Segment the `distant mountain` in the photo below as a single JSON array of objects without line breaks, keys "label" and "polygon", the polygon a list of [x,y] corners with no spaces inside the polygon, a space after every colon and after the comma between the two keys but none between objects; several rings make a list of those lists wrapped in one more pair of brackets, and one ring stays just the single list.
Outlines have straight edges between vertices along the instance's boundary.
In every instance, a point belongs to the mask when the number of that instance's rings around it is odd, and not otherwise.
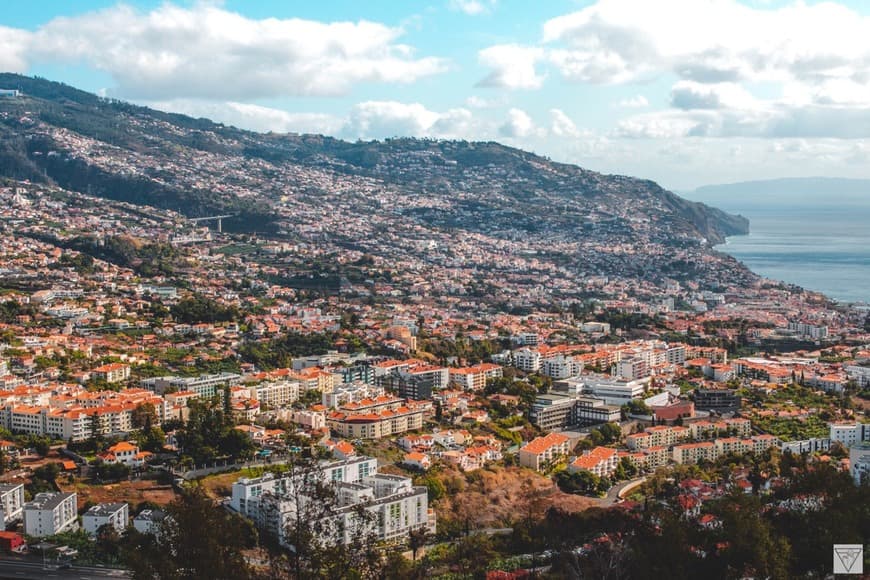
[{"label": "distant mountain", "polygon": [[745,207],[780,201],[790,201],[830,203],[834,197],[838,202],[861,202],[870,203],[870,179],[855,179],[820,177],[788,178],[741,182],[726,184],[704,186],[683,194],[688,198],[726,208]]}]

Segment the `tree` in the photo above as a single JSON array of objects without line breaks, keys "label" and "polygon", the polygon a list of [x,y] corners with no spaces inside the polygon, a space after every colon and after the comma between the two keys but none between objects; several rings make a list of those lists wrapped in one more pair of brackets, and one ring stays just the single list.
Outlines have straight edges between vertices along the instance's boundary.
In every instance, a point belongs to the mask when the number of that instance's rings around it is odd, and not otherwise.
[{"label": "tree", "polygon": [[100,415],[95,411],[91,414],[90,421],[90,427],[91,431],[90,440],[94,448],[99,450],[104,442],[102,424]]},{"label": "tree", "polygon": [[139,405],[133,409],[131,416],[131,420],[134,428],[146,431],[150,430],[152,426],[156,424],[158,419],[155,406],[150,401]]},{"label": "tree", "polygon": [[381,556],[376,547],[376,537],[373,531],[375,516],[361,503],[349,511],[341,508],[336,486],[326,478],[318,460],[296,456],[294,460],[289,462],[284,477],[288,478],[292,492],[275,501],[282,501],[290,515],[283,529],[283,541],[291,547],[289,557],[276,559],[273,563],[273,575],[300,580],[308,578],[370,578],[379,576],[383,563]]},{"label": "tree", "polygon": [[256,533],[251,524],[238,515],[228,513],[205,495],[201,488],[196,486],[186,490],[166,508],[166,517],[159,525],[157,535],[142,534],[133,529],[128,531],[122,543],[122,557],[136,580],[195,580],[204,579],[221,580],[250,579],[254,576],[242,553],[243,549],[256,545]]},{"label": "tree", "polygon": [[95,479],[99,481],[117,481],[128,478],[130,474],[130,468],[126,465],[122,463],[108,463],[98,458],[92,465],[92,474]]},{"label": "tree", "polygon": [[598,491],[601,480],[597,475],[587,470],[580,470],[572,474],[566,470],[556,474],[556,482],[560,489],[567,493],[593,493]]},{"label": "tree", "polygon": [[183,455],[189,457],[198,465],[212,463],[219,457],[227,457],[232,460],[247,459],[253,455],[254,443],[246,434],[235,429],[232,417],[226,415],[218,404],[193,401],[190,406],[190,414],[188,422],[178,432],[177,436]]},{"label": "tree", "polygon": [[419,549],[425,546],[429,538],[428,535],[428,530],[425,528],[418,528],[409,532],[409,547],[412,552],[412,558],[414,562],[416,562]]}]

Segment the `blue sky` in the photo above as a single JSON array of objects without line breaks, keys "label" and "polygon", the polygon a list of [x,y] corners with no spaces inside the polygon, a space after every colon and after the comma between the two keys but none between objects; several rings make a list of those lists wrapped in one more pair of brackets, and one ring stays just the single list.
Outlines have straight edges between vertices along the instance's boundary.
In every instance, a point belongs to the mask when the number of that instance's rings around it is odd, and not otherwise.
[{"label": "blue sky", "polygon": [[374,139],[400,135],[495,140],[596,170],[652,178],[673,189],[750,179],[816,175],[870,177],[870,8],[866,2],[821,2],[706,0],[607,0],[586,1],[450,0],[376,2],[198,1],[45,1],[7,3],[0,18],[0,70],[40,75],[88,90],[159,108],[201,116],[259,131],[321,132],[349,139]]}]

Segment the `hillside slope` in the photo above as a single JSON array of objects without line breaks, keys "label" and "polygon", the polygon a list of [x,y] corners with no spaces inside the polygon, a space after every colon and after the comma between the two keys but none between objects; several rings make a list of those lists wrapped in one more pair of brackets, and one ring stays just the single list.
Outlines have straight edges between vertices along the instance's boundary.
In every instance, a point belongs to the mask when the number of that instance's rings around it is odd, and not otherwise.
[{"label": "hillside slope", "polygon": [[[419,238],[419,244],[401,250],[424,252],[441,235],[453,240],[460,234],[511,253],[524,243],[524,252],[541,256],[569,275],[620,275],[638,277],[691,277],[708,267],[691,256],[714,254],[714,266],[726,259],[709,249],[727,236],[748,232],[748,220],[680,197],[647,180],[598,173],[495,143],[406,139],[351,143],[320,135],[262,134],[101,98],[55,82],[0,73],[0,87],[21,89],[21,97],[0,99],[0,176],[44,182],[106,198],[174,210],[189,217],[232,214],[223,224],[225,231],[252,231],[306,243],[327,240],[333,246],[398,259],[401,254],[387,247],[391,235]],[[728,268],[747,276],[740,264],[729,263]]]}]

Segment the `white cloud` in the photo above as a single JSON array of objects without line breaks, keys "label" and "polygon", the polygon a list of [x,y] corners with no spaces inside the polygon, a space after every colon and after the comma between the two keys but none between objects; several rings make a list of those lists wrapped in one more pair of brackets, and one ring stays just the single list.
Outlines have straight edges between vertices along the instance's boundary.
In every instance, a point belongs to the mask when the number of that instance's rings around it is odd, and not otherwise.
[{"label": "white cloud", "polygon": [[687,110],[696,109],[713,109],[734,108],[751,109],[757,106],[757,100],[740,85],[733,83],[704,84],[693,81],[679,81],[673,87],[671,93],[671,104],[674,108]]},{"label": "white cloud", "polygon": [[492,69],[489,75],[479,82],[477,86],[488,87],[496,87],[512,89],[536,89],[541,87],[545,78],[536,72],[536,63],[544,57],[544,50],[540,48],[530,47],[509,44],[492,46],[478,52],[478,59],[481,64]]},{"label": "white cloud", "polygon": [[347,121],[337,116],[319,113],[293,113],[278,109],[245,103],[233,102],[221,102],[181,99],[175,99],[166,101],[142,102],[147,106],[164,111],[180,113],[199,118],[203,117],[218,122],[257,132],[337,134]]},{"label": "white cloud", "polygon": [[779,102],[764,102],[753,108],[694,108],[690,110],[671,110],[654,112],[630,117],[619,122],[615,134],[622,137],[639,138],[657,138],[704,137],[727,138],[741,137],[762,138],[822,138],[857,139],[870,138],[870,107],[848,107],[813,105],[799,107]]},{"label": "white cloud", "polygon": [[870,73],[870,18],[863,17],[843,6],[831,2],[809,5],[799,2],[776,9],[750,7],[733,0],[601,0],[579,11],[547,21],[543,28],[543,43],[559,46],[550,52],[550,59],[567,80],[606,83],[635,81],[673,71],[685,79],[701,82],[724,82],[744,79],[781,81],[790,78],[808,80],[835,78],[852,78]]},{"label": "white cloud", "polygon": [[[544,22],[540,44],[534,45],[499,44],[480,51],[480,62],[491,70],[480,84],[486,86],[535,89],[541,87],[550,70],[569,82],[602,84],[641,83],[672,75],[687,83],[675,87],[671,103],[680,108],[714,107],[718,109],[736,106],[734,102],[752,99],[748,87],[762,83],[783,88],[783,100],[793,104],[841,105],[851,107],[870,106],[870,17],[863,16],[836,2],[807,3],[798,1],[777,8],[748,6],[735,0],[599,0],[585,8]],[[619,106],[647,106],[645,101],[625,102]],[[704,90],[701,85],[715,85],[716,89]]]},{"label": "white cloud", "polygon": [[[404,30],[369,21],[327,23],[298,19],[252,19],[208,3],[196,3],[189,9],[165,3],[146,14],[124,5],[72,17],[56,18],[32,33],[17,32],[17,42],[24,46],[23,54],[30,63],[51,62],[82,62],[109,73],[116,82],[118,95],[141,99],[199,98],[220,100],[233,99],[237,100],[292,95],[339,95],[348,93],[354,85],[365,82],[408,83],[446,70],[446,62],[440,58],[415,56],[413,48],[398,41]],[[1,50],[0,64],[12,58],[11,68],[23,52]],[[0,29],[0,50],[9,42],[10,32]]]},{"label": "white cloud", "polygon": [[449,4],[450,10],[459,11],[472,16],[486,13],[496,4],[496,0],[489,0],[488,2],[484,0],[450,0]]},{"label": "white cloud", "polygon": [[27,71],[27,64],[25,52],[30,36],[28,32],[11,28],[0,26],[0,71],[21,73]]},{"label": "white cloud", "polygon": [[508,112],[508,117],[505,123],[499,127],[499,132],[502,136],[510,138],[525,138],[540,133],[536,127],[531,117],[523,110],[516,108],[511,108]]},{"label": "white cloud", "polygon": [[620,100],[616,105],[623,108],[644,108],[649,106],[649,102],[645,96],[641,95],[636,95],[636,96]]},{"label": "white cloud", "polygon": [[466,98],[465,103],[466,106],[476,109],[489,109],[505,105],[505,99],[488,99],[473,95]]},{"label": "white cloud", "polygon": [[574,122],[561,109],[550,109],[551,121],[551,126],[550,130],[553,135],[559,137],[566,137],[575,138],[580,136],[580,132]]},{"label": "white cloud", "polygon": [[408,136],[448,138],[468,138],[474,134],[473,119],[472,113],[466,109],[459,108],[440,113],[428,109],[420,103],[404,103],[393,101],[370,101],[356,104],[351,111],[348,119],[339,133],[347,138],[384,138],[398,136]]}]

